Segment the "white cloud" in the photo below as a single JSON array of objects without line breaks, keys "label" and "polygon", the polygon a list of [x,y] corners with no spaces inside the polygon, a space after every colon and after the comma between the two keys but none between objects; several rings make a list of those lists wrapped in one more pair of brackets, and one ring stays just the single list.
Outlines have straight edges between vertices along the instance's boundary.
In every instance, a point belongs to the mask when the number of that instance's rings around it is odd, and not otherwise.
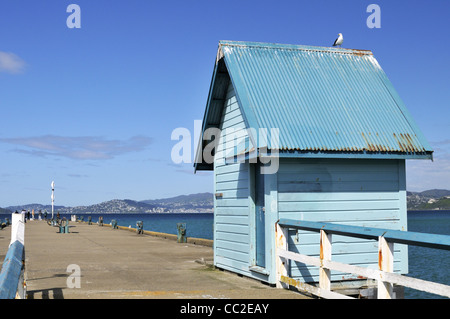
[{"label": "white cloud", "polygon": [[433,161],[427,160],[407,160],[406,164],[407,180],[407,190],[412,191],[421,191],[429,189],[450,189],[450,140],[444,140],[442,141],[430,143],[434,150]]},{"label": "white cloud", "polygon": [[4,52],[0,51],[0,72],[4,72],[14,74],[22,73],[24,71],[25,67],[25,62],[19,57],[13,53]]},{"label": "white cloud", "polygon": [[46,136],[18,138],[1,138],[0,142],[26,147],[13,150],[16,152],[37,156],[45,157],[50,156],[63,157],[81,160],[89,160],[110,159],[122,154],[133,152],[142,151],[152,143],[152,138],[144,136],[135,136],[125,140],[110,140],[100,137],[91,136],[77,137],[70,137],[51,135],[44,135]]}]

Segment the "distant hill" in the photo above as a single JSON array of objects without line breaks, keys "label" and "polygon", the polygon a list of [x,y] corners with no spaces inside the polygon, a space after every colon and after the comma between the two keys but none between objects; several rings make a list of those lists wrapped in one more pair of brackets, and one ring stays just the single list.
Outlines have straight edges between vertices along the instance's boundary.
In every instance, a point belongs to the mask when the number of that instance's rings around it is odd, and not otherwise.
[{"label": "distant hill", "polygon": [[113,213],[147,213],[154,212],[155,206],[143,203],[128,199],[122,200],[118,199],[108,201],[97,204],[86,206],[79,206],[68,208],[59,212],[64,213],[78,214],[82,213],[100,213],[104,214]]},{"label": "distant hill", "polygon": [[450,191],[442,189],[433,189],[420,192],[407,192],[407,206],[408,210],[450,210]]},{"label": "distant hill", "polygon": [[[183,195],[167,198],[138,201],[127,199],[115,199],[97,204],[86,206],[67,207],[63,206],[55,206],[53,211],[65,214],[98,213],[104,214],[113,213],[212,213],[214,205],[213,193],[196,193],[198,194]],[[442,189],[433,189],[420,192],[407,192],[407,206],[408,210],[450,210],[450,191]],[[51,212],[51,205],[33,204],[28,204],[20,206],[12,206],[4,208],[0,208],[0,213],[9,213],[23,209],[27,210],[44,211]]]},{"label": "distant hill", "polygon": [[144,203],[174,209],[178,208],[191,209],[201,208],[204,209],[212,209],[214,204],[213,199],[213,193],[198,193],[196,194],[184,195],[168,198],[141,201],[140,203]]},{"label": "distant hill", "polygon": [[447,196],[450,196],[450,190],[442,189],[431,189],[433,190],[428,190],[420,192],[409,192],[407,193],[414,194],[419,194],[417,195],[433,198],[439,198]]},{"label": "distant hill", "polygon": [[[207,213],[213,213],[213,193],[200,193],[198,194],[184,195],[168,198],[142,201],[138,201],[127,199],[116,199],[92,205],[84,206],[67,207],[63,206],[54,206],[54,213],[71,214],[94,213],[98,214],[119,213]],[[5,207],[9,211],[20,211],[23,209],[36,212],[40,210],[43,211],[51,212],[51,205],[33,204],[25,204],[27,205]]]},{"label": "distant hill", "polygon": [[[34,208],[35,212],[41,210],[42,212],[46,210],[48,211],[46,212],[51,212],[51,205],[45,205],[34,203],[32,204],[28,204],[16,206],[12,206],[6,207],[7,210],[12,212],[16,211],[20,212],[23,209],[28,210],[31,212]],[[55,212],[60,209],[65,209],[65,207],[63,206],[56,206],[55,204],[54,208]]]}]

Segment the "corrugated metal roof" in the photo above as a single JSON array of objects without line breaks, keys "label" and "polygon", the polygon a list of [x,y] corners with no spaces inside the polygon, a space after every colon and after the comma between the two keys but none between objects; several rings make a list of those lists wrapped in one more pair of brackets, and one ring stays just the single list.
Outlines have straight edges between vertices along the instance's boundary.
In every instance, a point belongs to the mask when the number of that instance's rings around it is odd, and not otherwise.
[{"label": "corrugated metal roof", "polygon": [[[431,157],[432,149],[417,126],[382,69],[374,57],[371,51],[308,46],[226,41],[220,41],[215,70],[223,60],[236,92],[240,107],[249,127],[256,128],[280,128],[279,145],[268,145],[269,149],[277,148],[282,151],[317,152],[375,152],[379,154],[401,153],[408,154],[410,159],[419,154]],[[206,113],[213,112],[208,106]]]}]

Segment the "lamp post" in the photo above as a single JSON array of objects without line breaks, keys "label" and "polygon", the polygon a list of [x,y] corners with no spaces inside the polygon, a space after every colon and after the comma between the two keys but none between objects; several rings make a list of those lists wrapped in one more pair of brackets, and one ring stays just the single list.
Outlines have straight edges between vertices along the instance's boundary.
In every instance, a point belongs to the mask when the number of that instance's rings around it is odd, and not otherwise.
[{"label": "lamp post", "polygon": [[52,192],[51,198],[52,202],[52,219],[53,221],[54,213],[54,188],[55,184],[53,180],[51,184]]}]

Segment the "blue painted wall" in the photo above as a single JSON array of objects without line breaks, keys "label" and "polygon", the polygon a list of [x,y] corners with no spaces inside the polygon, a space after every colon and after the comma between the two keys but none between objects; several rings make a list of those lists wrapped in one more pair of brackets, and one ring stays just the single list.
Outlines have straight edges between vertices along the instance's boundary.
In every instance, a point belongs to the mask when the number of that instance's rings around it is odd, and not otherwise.
[{"label": "blue painted wall", "polygon": [[226,144],[228,129],[245,129],[246,125],[239,108],[232,85],[230,85],[227,93],[225,105],[222,116],[220,128],[222,133],[215,157],[214,166],[215,188],[215,193],[220,193],[224,196],[215,199],[214,204],[214,262],[215,266],[249,276],[251,276],[249,269],[251,261],[251,242],[250,238],[251,234],[250,228],[249,213],[252,206],[249,203],[250,190],[249,164],[245,163],[230,163],[226,164],[226,157],[237,151],[233,147]]},{"label": "blue painted wall", "polygon": [[[280,163],[280,168],[277,175],[278,201],[278,218],[288,218],[312,221],[320,221],[351,225],[392,229],[406,230],[407,222],[404,160],[310,159],[283,159]],[[378,269],[378,242],[373,240],[367,240],[333,235],[332,260]],[[289,236],[289,250],[313,256],[319,256],[319,234],[305,231],[290,231]],[[318,267],[310,267],[294,262],[291,266],[291,276],[302,281],[318,281]],[[394,245],[394,271],[407,273],[407,247],[403,245]],[[332,272],[332,280],[355,278],[354,275]]]}]

